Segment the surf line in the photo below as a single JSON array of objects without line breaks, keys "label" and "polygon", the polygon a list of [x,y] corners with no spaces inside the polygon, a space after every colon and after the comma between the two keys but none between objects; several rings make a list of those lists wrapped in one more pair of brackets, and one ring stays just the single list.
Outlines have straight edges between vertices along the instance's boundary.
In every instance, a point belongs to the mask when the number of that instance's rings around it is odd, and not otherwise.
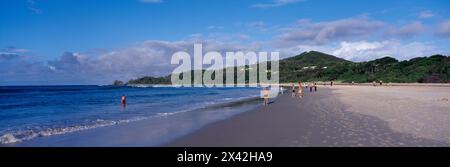
[{"label": "surf line", "polygon": [[206,165],[209,163],[211,156],[211,154],[201,153],[187,153],[187,151],[184,151],[184,154],[178,154],[177,159],[178,162],[205,162],[205,166]]}]

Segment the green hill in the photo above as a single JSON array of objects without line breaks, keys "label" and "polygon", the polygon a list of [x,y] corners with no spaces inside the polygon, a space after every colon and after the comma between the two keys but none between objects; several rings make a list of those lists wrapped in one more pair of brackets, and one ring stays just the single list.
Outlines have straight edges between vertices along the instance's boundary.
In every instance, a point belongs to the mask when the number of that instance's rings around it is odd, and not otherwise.
[{"label": "green hill", "polygon": [[[387,57],[365,62],[353,62],[346,60],[327,54],[315,51],[309,51],[296,56],[280,60],[280,83],[303,81],[328,81],[357,82],[369,82],[382,80],[384,82],[409,83],[419,82],[428,83],[450,83],[450,56],[436,55],[428,57],[420,57],[409,60],[399,61],[391,57]],[[170,83],[170,75],[165,77],[145,77],[129,81],[128,84],[166,84]]]},{"label": "green hill", "polygon": [[347,82],[355,81],[356,82],[368,82],[382,80],[387,82],[408,83],[414,82],[433,83],[437,83],[450,82],[450,57],[439,55],[435,55],[430,57],[425,57],[415,58],[408,61],[402,61],[400,62],[393,58],[387,57],[367,62],[357,63],[349,68],[349,71],[340,76],[340,80]]},{"label": "green hill", "polygon": [[315,51],[311,51],[309,52],[305,52],[299,55],[285,59],[280,61],[280,82],[296,82],[300,80],[302,81],[327,80],[336,80],[339,76],[336,74],[344,73],[347,68],[346,67],[352,64],[352,62],[330,55],[323,53]]}]

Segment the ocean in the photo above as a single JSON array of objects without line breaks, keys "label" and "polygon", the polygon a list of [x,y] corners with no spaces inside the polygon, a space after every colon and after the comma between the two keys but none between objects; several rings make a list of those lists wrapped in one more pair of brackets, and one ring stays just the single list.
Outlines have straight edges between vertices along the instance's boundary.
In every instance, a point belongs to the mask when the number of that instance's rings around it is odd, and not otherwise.
[{"label": "ocean", "polygon": [[[133,87],[125,86],[121,87],[111,86],[1,86],[0,91],[0,144],[18,143],[34,139],[70,133],[139,121],[151,121],[156,118],[160,121],[171,121],[170,117],[182,113],[196,112],[207,118],[209,113],[213,119],[197,123],[202,125],[226,118],[243,111],[239,107],[240,101],[253,101],[253,106],[257,105],[256,101],[260,94],[260,88],[209,88],[171,87]],[[222,114],[216,109],[225,107],[233,108],[231,113]],[[127,104],[125,108],[121,104],[121,95],[127,96]],[[161,128],[155,125],[154,129]]]}]

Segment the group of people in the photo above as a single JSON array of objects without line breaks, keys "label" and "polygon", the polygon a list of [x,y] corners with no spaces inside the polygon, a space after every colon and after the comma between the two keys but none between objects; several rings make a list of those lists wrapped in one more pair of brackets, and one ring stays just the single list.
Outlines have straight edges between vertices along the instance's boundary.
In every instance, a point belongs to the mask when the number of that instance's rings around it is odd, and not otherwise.
[{"label": "group of people", "polygon": [[[383,85],[383,81],[381,80],[377,82],[379,83],[378,84],[381,86]],[[377,85],[376,81],[374,81],[372,82],[373,86],[376,86]]]},{"label": "group of people", "polygon": [[[302,83],[300,82],[298,82],[297,90],[294,84],[292,84],[292,92],[291,96],[294,97],[295,97],[297,93],[297,96],[300,98],[304,97],[303,96]],[[307,85],[306,86],[307,89],[308,87],[311,93],[314,89],[315,93],[317,90],[317,83],[310,83]]]},{"label": "group of people", "polygon": [[[292,97],[296,97],[303,98],[303,89],[302,82],[299,81],[297,86],[296,86],[293,84],[292,83],[291,89],[292,93],[291,94]],[[262,92],[264,101],[264,106],[268,106],[269,102],[269,94],[270,92],[268,87],[264,87]],[[317,83],[310,83],[305,87],[310,89],[310,92],[316,92],[317,90]],[[280,91],[282,95],[284,91],[283,87],[280,87]]]},{"label": "group of people", "polygon": [[[299,83],[298,81],[297,92],[298,97],[302,98],[303,96],[302,91],[303,93],[302,89],[302,85],[300,81]],[[296,89],[294,84],[292,84],[292,92],[291,96],[294,97],[296,96]]]}]

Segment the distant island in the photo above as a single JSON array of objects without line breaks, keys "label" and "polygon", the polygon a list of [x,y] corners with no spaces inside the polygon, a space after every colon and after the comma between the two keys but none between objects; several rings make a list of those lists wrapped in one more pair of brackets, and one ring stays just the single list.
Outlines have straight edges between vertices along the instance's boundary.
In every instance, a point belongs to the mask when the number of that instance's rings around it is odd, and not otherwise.
[{"label": "distant island", "polygon": [[[349,82],[361,83],[377,81],[400,83],[450,83],[450,56],[438,55],[434,55],[427,57],[419,57],[403,61],[399,61],[391,57],[385,57],[371,61],[361,62],[354,62],[339,58],[335,56],[315,51],[309,51],[296,56],[280,60],[279,64],[280,76],[280,82],[285,83],[301,81],[305,81],[309,82],[314,81],[337,81],[351,83]],[[171,84],[170,75],[163,77],[153,77],[149,76],[130,80],[125,84]],[[248,69],[248,65],[244,68]]]}]

